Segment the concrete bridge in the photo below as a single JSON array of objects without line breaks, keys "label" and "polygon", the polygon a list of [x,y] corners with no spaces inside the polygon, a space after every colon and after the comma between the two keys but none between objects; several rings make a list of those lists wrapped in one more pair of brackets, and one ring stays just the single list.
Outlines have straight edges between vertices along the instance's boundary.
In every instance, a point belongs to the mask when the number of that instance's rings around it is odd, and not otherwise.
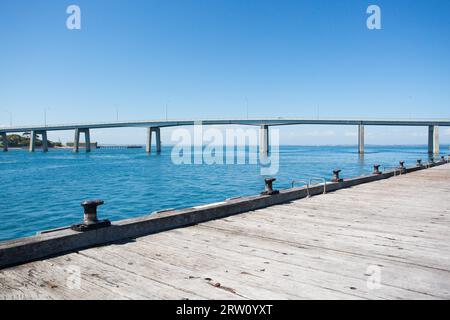
[{"label": "concrete bridge", "polygon": [[450,126],[450,119],[432,120],[413,120],[359,119],[317,119],[295,118],[259,118],[257,119],[222,119],[176,120],[161,120],[139,121],[85,123],[57,125],[35,126],[9,127],[0,128],[0,137],[3,142],[3,150],[8,151],[8,145],[6,137],[8,133],[16,133],[31,132],[29,149],[31,153],[35,151],[36,135],[42,135],[43,152],[48,152],[47,131],[59,131],[74,130],[75,134],[74,141],[74,151],[78,153],[80,144],[80,134],[84,134],[86,145],[86,152],[90,152],[90,129],[138,127],[147,128],[146,151],[151,154],[152,137],[154,132],[156,140],[156,151],[161,152],[161,141],[160,128],[183,126],[190,126],[198,124],[207,125],[243,125],[256,126],[260,127],[260,152],[264,154],[268,153],[270,148],[269,139],[269,127],[274,126],[297,125],[333,125],[358,126],[358,147],[359,153],[364,154],[364,126],[395,126],[424,127],[428,128],[428,152],[431,154],[439,154],[439,126]]}]

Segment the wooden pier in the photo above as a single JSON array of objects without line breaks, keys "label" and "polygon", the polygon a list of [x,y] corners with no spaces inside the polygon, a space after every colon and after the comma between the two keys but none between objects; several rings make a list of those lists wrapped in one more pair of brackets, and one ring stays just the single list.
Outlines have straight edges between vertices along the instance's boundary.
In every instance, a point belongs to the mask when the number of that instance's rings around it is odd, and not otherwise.
[{"label": "wooden pier", "polygon": [[272,299],[450,299],[450,163],[436,167],[335,191],[331,193],[293,201],[187,227],[172,230],[16,266],[0,271],[0,298],[27,299]]}]

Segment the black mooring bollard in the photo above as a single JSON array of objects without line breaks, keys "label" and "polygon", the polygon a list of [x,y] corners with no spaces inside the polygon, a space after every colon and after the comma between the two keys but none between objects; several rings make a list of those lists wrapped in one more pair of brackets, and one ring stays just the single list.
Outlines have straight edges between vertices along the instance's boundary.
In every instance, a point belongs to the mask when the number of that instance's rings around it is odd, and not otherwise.
[{"label": "black mooring bollard", "polygon": [[97,215],[97,207],[104,204],[104,200],[89,200],[82,202],[81,205],[84,209],[84,224],[88,225],[97,223],[98,222]]},{"label": "black mooring bollard", "polygon": [[98,220],[97,215],[97,207],[104,204],[104,200],[88,200],[82,202],[81,205],[84,209],[83,223],[79,224],[72,225],[71,229],[73,230],[82,232],[102,228],[111,226],[110,220]]},{"label": "black mooring bollard", "polygon": [[381,165],[376,164],[378,165],[374,165],[374,169],[373,174],[374,174],[378,175],[383,173],[379,170],[380,166]]},{"label": "black mooring bollard", "polygon": [[279,194],[279,190],[273,190],[273,182],[276,181],[276,178],[267,178],[263,181],[265,181],[265,189],[262,193],[261,191],[261,195],[272,195]]},{"label": "black mooring bollard", "polygon": [[333,175],[332,182],[342,182],[343,180],[339,175],[341,171],[340,169],[335,169],[337,170],[333,170]]},{"label": "black mooring bollard", "polygon": [[398,168],[401,172],[402,173],[406,173],[406,167],[404,166],[405,162],[403,161],[399,161],[399,168]]}]

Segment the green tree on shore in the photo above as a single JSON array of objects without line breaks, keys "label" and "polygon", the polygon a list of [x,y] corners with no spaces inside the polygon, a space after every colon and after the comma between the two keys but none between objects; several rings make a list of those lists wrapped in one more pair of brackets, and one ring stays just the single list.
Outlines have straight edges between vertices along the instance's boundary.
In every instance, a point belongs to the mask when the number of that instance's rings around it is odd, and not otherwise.
[{"label": "green tree on shore", "polygon": [[[30,133],[24,133],[23,135],[13,134],[7,136],[8,144],[9,147],[16,148],[28,147],[30,143]],[[62,147],[62,143],[60,142],[55,142],[48,140],[48,145],[50,148],[55,147]],[[36,146],[38,147],[42,146],[42,140],[38,138],[36,138]],[[3,142],[1,140],[0,142],[0,146],[3,146]]]}]

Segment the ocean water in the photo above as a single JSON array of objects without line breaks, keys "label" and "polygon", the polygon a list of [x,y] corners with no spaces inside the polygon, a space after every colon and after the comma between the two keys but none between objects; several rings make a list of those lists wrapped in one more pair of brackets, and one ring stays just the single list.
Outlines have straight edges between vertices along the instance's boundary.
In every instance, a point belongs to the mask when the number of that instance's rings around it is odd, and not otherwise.
[{"label": "ocean water", "polygon": [[[149,214],[155,211],[171,208],[181,208],[221,201],[232,197],[258,194],[265,187],[259,164],[209,165],[176,165],[171,160],[171,147],[165,147],[160,155],[147,155],[144,149],[98,149],[89,154],[83,152],[76,154],[69,150],[51,150],[47,154],[37,150],[34,154],[23,150],[11,150],[5,153],[0,153],[0,173],[2,190],[0,204],[0,240],[4,240],[33,235],[38,231],[70,225],[81,220],[83,211],[80,204],[84,199],[99,198],[104,200],[106,204],[99,208],[99,217],[116,220]],[[362,157],[358,155],[356,146],[318,147],[290,146],[282,146],[277,154],[279,159],[279,170],[276,176],[275,188],[289,188],[293,180],[321,177],[330,180],[334,168],[342,169],[342,177],[352,177],[370,173],[374,164],[390,167],[398,166],[399,160],[404,160],[407,165],[414,165],[417,159],[428,160],[427,146],[366,146],[366,154]],[[442,146],[443,155],[448,153],[448,146]]]}]

